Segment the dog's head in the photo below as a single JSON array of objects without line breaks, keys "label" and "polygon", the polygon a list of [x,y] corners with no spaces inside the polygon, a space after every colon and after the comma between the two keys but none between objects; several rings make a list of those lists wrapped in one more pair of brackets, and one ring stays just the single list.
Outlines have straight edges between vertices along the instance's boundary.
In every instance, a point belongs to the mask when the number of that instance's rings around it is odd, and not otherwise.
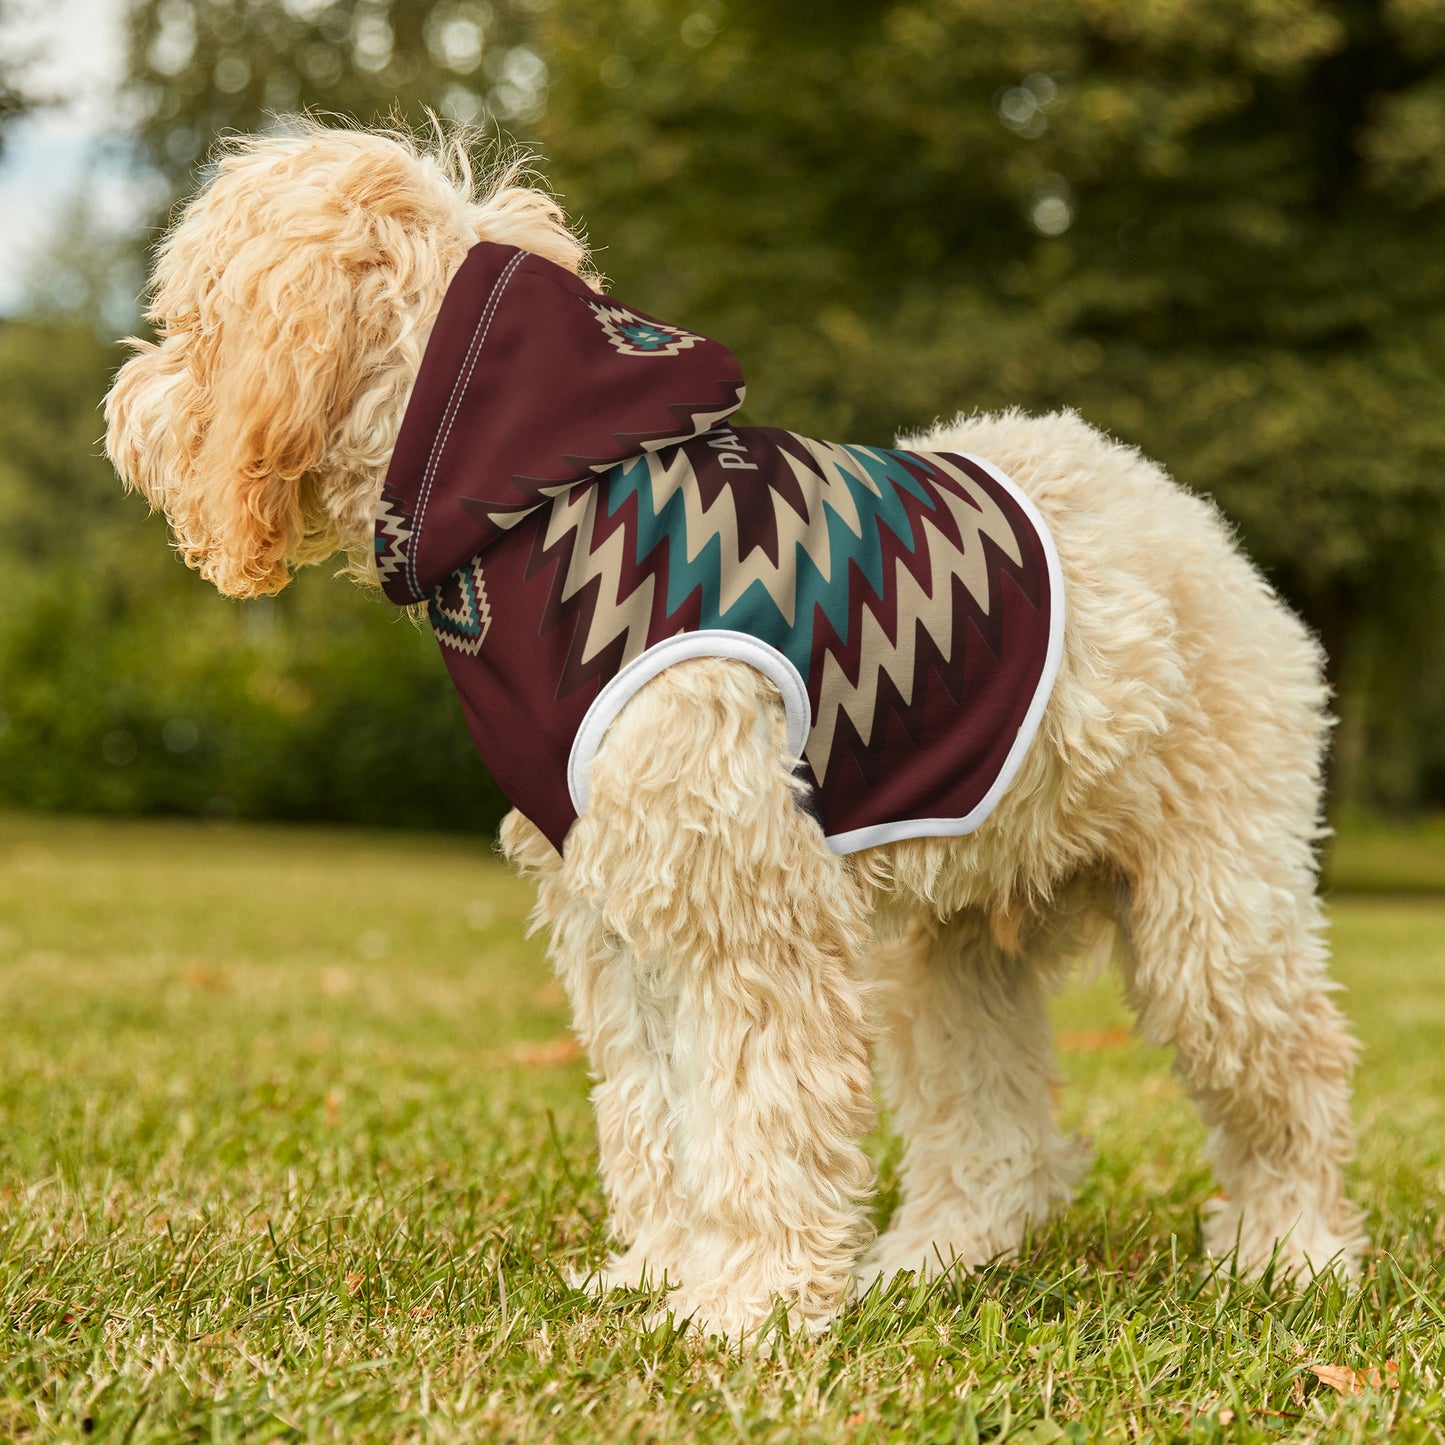
[{"label": "dog's head", "polygon": [[273,593],[287,585],[293,568],[343,552],[353,575],[366,579],[372,573],[372,516],[422,352],[448,283],[473,243],[481,239],[512,243],[580,272],[586,252],[549,196],[519,183],[519,163],[481,186],[475,182],[462,141],[442,139],[430,150],[406,137],[302,122],[287,133],[227,141],[207,185],[188,203],[158,250],[150,291],[156,342],[138,341],[106,397],[107,451],[121,477],[167,516],[183,559],[226,594],[241,598]]}]

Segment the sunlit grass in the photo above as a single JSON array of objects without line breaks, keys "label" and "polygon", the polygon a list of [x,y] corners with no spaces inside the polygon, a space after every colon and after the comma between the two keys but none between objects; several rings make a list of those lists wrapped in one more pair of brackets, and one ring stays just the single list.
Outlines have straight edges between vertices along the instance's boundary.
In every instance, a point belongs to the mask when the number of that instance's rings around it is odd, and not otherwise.
[{"label": "sunlit grass", "polygon": [[1426,817],[1409,823],[1388,822],[1352,814],[1337,821],[1337,833],[1330,841],[1327,858],[1326,885],[1339,891],[1384,894],[1445,894],[1445,816]]},{"label": "sunlit grass", "polygon": [[[821,1440],[1442,1440],[1445,1315],[1438,1262],[1445,1251],[1445,901],[1334,898],[1333,931],[1346,1005],[1365,1044],[1357,1095],[1362,1144],[1354,1182],[1377,1245],[1362,1289],[1276,1290],[1216,1283],[1198,1258],[1198,1208],[1213,1186],[1201,1161],[1202,1131],[1161,1056],[1131,1041],[1127,1012],[1109,981],[1072,991],[1059,1004],[1067,1120],[1094,1137],[1098,1159],[1075,1205],[1036,1237],[1020,1266],[864,1301],[824,1341],[786,1344],[764,1361],[643,1328],[640,1296],[596,1303],[567,1285],[567,1271],[602,1251],[602,1220],[584,1072],[565,1046],[566,1005],[523,926],[531,895],[475,841],[394,835],[0,818],[0,1439]],[[1379,1369],[1387,1385],[1345,1399],[1318,1382],[1315,1363]]]}]

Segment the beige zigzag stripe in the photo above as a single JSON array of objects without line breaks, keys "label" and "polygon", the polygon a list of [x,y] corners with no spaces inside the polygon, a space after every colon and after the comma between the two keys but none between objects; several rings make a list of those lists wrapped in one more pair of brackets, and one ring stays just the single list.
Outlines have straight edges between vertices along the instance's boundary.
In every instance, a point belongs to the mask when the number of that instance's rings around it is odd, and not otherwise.
[{"label": "beige zigzag stripe", "polygon": [[859,640],[860,665],[857,685],[850,683],[833,653],[825,657],[814,724],[805,754],[820,785],[826,775],[841,711],[849,717],[866,747],[871,740],[881,677],[890,677],[906,703],[911,701],[916,678],[916,630],[920,622],[946,659],[952,655],[955,621],[951,597],[951,578],[958,574],[984,613],[990,606],[987,565],[981,540],[985,535],[995,541],[1017,565],[1022,559],[1016,537],[1003,510],[972,478],[939,456],[926,454],[928,459],[953,478],[980,504],[978,511],[950,491],[939,489],[963,538],[962,551],[925,515],[921,519],[927,536],[930,571],[926,587],[897,558],[895,566],[895,640],[891,642],[872,610],[864,609]]},{"label": "beige zigzag stripe", "polygon": [[[825,660],[819,711],[807,756],[821,782],[842,707],[866,742],[871,735],[879,675],[890,675],[906,700],[912,697],[915,625],[921,619],[946,657],[951,653],[953,620],[947,579],[957,572],[983,612],[990,608],[987,564],[979,537],[991,537],[1016,564],[1022,557],[1008,518],[974,479],[939,455],[926,459],[950,476],[979,506],[939,489],[963,540],[962,552],[924,515],[920,520],[930,538],[931,577],[925,590],[900,562],[897,566],[897,642],[890,642],[873,613],[864,609],[862,643],[865,664],[856,687],[850,686],[832,655]],[[685,511],[688,563],[716,536],[722,547],[721,610],[730,609],[754,582],[761,582],[790,626],[796,605],[796,547],[800,542],[826,579],[832,570],[826,515],[830,509],[858,536],[863,527],[850,490],[839,474],[845,470],[877,495],[877,485],[851,453],[828,442],[804,441],[825,474],[820,478],[789,453],[784,453],[810,506],[806,518],[768,489],[778,529],[778,562],[775,566],[759,548],[741,559],[733,489],[726,488],[705,508],[690,461],[682,451],[647,455],[655,511],[680,493]],[[548,512],[545,546],[550,549],[572,533],[573,543],[560,596],[567,601],[594,580],[600,583],[580,661],[587,664],[620,635],[626,638],[620,667],[645,652],[655,583],[649,574],[625,597],[617,596],[621,578],[630,572],[627,533],[621,529],[594,546],[598,488],[579,486],[556,498]]]}]

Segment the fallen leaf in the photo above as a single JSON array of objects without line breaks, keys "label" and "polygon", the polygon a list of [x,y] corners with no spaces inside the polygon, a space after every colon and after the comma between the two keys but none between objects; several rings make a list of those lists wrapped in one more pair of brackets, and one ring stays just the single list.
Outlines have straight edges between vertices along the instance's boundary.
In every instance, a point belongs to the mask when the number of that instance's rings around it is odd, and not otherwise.
[{"label": "fallen leaf", "polygon": [[348,1295],[353,1296],[357,1294],[365,1280],[364,1273],[350,1273],[345,1276],[344,1284]]},{"label": "fallen leaf", "polygon": [[516,1045],[502,1054],[502,1062],[525,1067],[540,1067],[566,1064],[574,1061],[582,1056],[582,1047],[572,1035],[565,1035],[545,1042]]},{"label": "fallen leaf", "polygon": [[1365,1369],[1319,1364],[1311,1365],[1310,1369],[1323,1384],[1343,1395],[1360,1395],[1368,1388],[1380,1388],[1399,1389],[1397,1361],[1387,1361],[1383,1371],[1373,1366]]},{"label": "fallen leaf", "polygon": [[184,965],[181,975],[181,981],[188,986],[205,991],[219,993],[229,992],[231,988],[230,981],[222,971],[203,960],[191,959]]},{"label": "fallen leaf", "polygon": [[1115,1026],[1103,1030],[1087,1031],[1061,1031],[1057,1037],[1058,1048],[1063,1051],[1080,1052],[1106,1051],[1132,1046],[1136,1041],[1135,1036],[1127,1029]]}]

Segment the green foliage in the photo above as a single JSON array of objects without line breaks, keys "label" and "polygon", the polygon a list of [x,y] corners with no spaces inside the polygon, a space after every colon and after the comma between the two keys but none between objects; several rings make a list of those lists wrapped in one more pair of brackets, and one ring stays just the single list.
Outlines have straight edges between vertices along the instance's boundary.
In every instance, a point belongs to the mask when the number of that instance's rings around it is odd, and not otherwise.
[{"label": "green foliage", "polygon": [[[472,841],[298,829],[0,819],[0,1318],[0,1436],[44,1440],[815,1441],[819,1442],[1350,1441],[1441,1442],[1445,1404],[1438,1218],[1445,1177],[1445,1062],[1439,1049],[1441,902],[1339,901],[1332,908],[1339,968],[1365,1047],[1357,1088],[1362,1147],[1352,1182],[1376,1243],[1359,1288],[1276,1289],[1214,1281],[1197,1254],[1204,1131],[1161,1054],[1130,1039],[1117,989],[1097,983],[1060,999],[1064,1119],[1095,1138],[1098,1158],[1071,1209],[1035,1234],[1020,1263],[931,1288],[903,1285],[848,1310],[827,1337],[781,1343],[774,1358],[738,1357],[643,1324],[649,1297],[628,1292],[595,1302],[567,1282],[606,1248],[585,1070],[543,1046],[564,1036],[567,1012],[535,941],[521,938],[531,892]],[[1400,1385],[1342,1398],[1318,1382],[1311,1364],[1390,1371]],[[886,1198],[895,1155],[880,1144]]]},{"label": "green foliage", "polygon": [[1405,823],[1388,823],[1346,813],[1337,822],[1337,834],[1327,844],[1324,880],[1327,891],[1361,894],[1420,896],[1433,895],[1445,897],[1445,816],[1437,815]]},{"label": "green foliage", "polygon": [[[5,133],[10,125],[33,107],[35,100],[20,83],[20,73],[24,57],[6,53],[0,55],[0,156],[4,155]],[[0,28],[5,25],[16,8],[10,0],[0,0]]]},{"label": "green foliage", "polygon": [[4,152],[4,134],[9,125],[29,108],[26,97],[17,89],[6,72],[0,70],[0,155]]},{"label": "green foliage", "polygon": [[470,123],[488,114],[525,122],[535,116],[545,97],[545,65],[524,45],[526,5],[467,0],[142,0],[131,9],[129,90],[140,111],[139,139],[149,162],[169,178],[178,192],[190,187],[193,166],[204,157],[214,138],[227,130],[252,131],[273,115],[304,109],[348,116],[375,125],[397,118],[416,124],[429,106],[448,120]]},{"label": "green foliage", "polygon": [[497,825],[506,806],[475,754],[433,641],[379,601],[351,595],[328,579],[308,577],[281,600],[240,605],[222,602],[166,555],[160,526],[138,528],[137,546],[155,551],[177,576],[144,607],[123,594],[115,607],[85,571],[68,567],[20,591],[14,611],[0,629],[0,699],[6,725],[0,736],[0,803],[69,811],[325,819],[457,828],[487,833]]},{"label": "green foliage", "polygon": [[[179,196],[218,131],[255,128],[293,105],[425,125],[424,110],[516,129],[543,149],[547,171],[624,299],[725,340],[743,360],[756,420],[872,443],[962,409],[1073,406],[1217,500],[1277,586],[1324,636],[1339,701],[1335,796],[1350,804],[1404,808],[1445,801],[1445,661],[1434,620],[1445,608],[1445,53],[1445,14],[1437,0],[1165,0],[1147,6],[1066,0],[829,0],[615,0],[136,0],[129,89],[143,155]],[[384,614],[334,587],[311,603],[282,598],[267,634],[311,711],[266,713],[245,686],[261,626],[187,588],[90,450],[108,358],[52,307],[48,322],[0,332],[0,491],[10,522],[11,595],[47,615],[0,618],[0,654],[60,646],[53,628],[81,628],[76,654],[132,671],[132,694],[172,698],[165,658],[189,656],[185,706],[75,732],[27,730],[89,751],[23,759],[22,777],[69,776],[75,785],[2,783],[12,801],[106,796],[181,808],[181,789],[141,787],[143,741],[206,698],[237,759],[255,751],[243,728],[266,732],[264,777],[285,776],[288,816],[319,795],[300,779],[324,774],[331,818],[374,794],[328,773],[322,757],[382,707],[394,737],[430,737],[435,657],[407,662],[384,706],[363,659],[400,648]],[[93,757],[116,730],[138,739],[125,789]],[[211,790],[250,812],[251,776],[237,760]],[[72,255],[52,296],[98,313]],[[19,688],[44,693],[40,683],[0,673],[0,707]],[[396,822],[441,816],[435,803],[401,803]],[[197,769],[213,759],[199,749],[155,763]]]},{"label": "green foliage", "polygon": [[0,612],[0,804],[78,811],[333,819],[491,830],[506,807],[477,758],[433,641],[389,606],[323,576],[309,574],[279,599],[243,604],[227,603],[181,565],[169,548],[163,524],[122,493],[97,441],[102,424],[97,408],[115,353],[80,323],[17,322],[0,327],[0,392],[8,401],[0,426],[0,510],[8,520],[0,544],[5,596]]},{"label": "green foliage", "polygon": [[1147,5],[921,0],[823,13],[807,5],[706,0],[685,17],[661,0],[627,0],[605,7],[559,0],[538,19],[552,83],[541,129],[555,182],[586,221],[619,293],[728,340],[742,357],[760,417],[805,431],[878,442],[958,409],[1069,406],[1163,461],[1184,483],[1216,497],[1277,583],[1326,638],[1348,719],[1346,793],[1401,803],[1438,784],[1445,669],[1436,634],[1445,548],[1445,194],[1436,172],[1445,147],[1445,31],[1438,5],[1254,0]]}]

